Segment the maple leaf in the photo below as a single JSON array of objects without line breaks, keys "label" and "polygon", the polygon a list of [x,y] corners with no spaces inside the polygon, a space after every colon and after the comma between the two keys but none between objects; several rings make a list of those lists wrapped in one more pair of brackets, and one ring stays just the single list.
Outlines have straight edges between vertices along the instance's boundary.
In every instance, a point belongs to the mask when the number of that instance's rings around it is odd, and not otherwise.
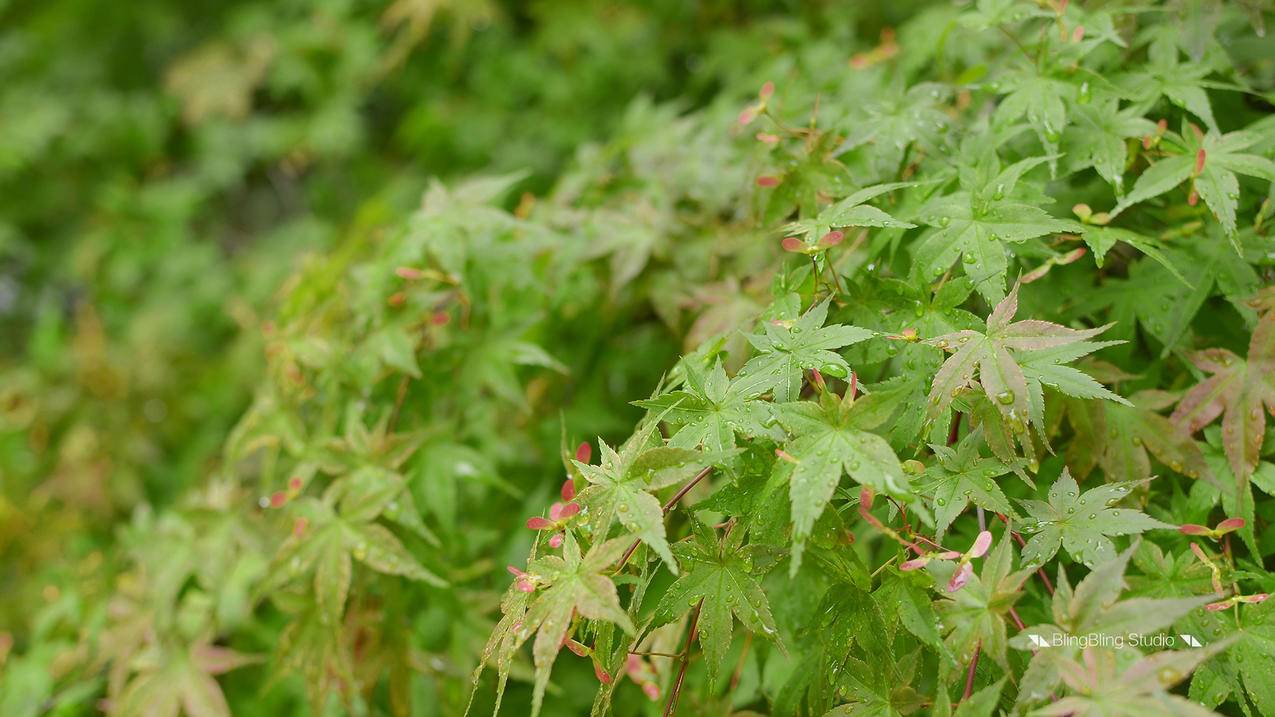
[{"label": "maple leaf", "polygon": [[819,402],[795,402],[777,407],[779,420],[791,435],[783,450],[788,459],[776,465],[791,465],[790,494],[794,527],[791,571],[794,575],[799,568],[805,541],[839,484],[843,474],[847,474],[858,483],[902,500],[909,500],[911,491],[908,480],[896,455],[886,440],[872,431],[889,419],[894,409],[888,402],[871,395],[856,399],[850,391],[840,400],[826,391]]},{"label": "maple leaf", "polygon": [[1203,662],[1228,646],[1228,641],[1203,647],[1179,651],[1164,651],[1141,657],[1132,661],[1118,660],[1116,651],[1103,648],[1088,648],[1082,653],[1080,661],[1065,659],[1058,663],[1063,682],[1073,694],[1062,698],[1031,713],[1045,717],[1144,717],[1148,715],[1164,715],[1172,717],[1212,717],[1215,713],[1169,691]]},{"label": "maple leaf", "polygon": [[[1127,139],[1148,136],[1156,131],[1155,124],[1142,116],[1142,111],[1136,107],[1118,108],[1118,98],[1108,97],[1088,104],[1078,104],[1073,108],[1072,121],[1062,133],[1062,142],[1069,171],[1077,171],[1091,166],[1107,182],[1118,187],[1122,182],[1128,156]],[[1087,236],[1095,227],[1086,229]]]},{"label": "maple leaf", "polygon": [[[1014,433],[1023,433],[1027,425],[1043,422],[1043,401],[1032,402],[1033,396],[1040,396],[1040,384],[1052,384],[1061,390],[1124,402],[1083,373],[1062,365],[1062,361],[1075,360],[1107,344],[1085,341],[1107,330],[1110,325],[1089,329],[1074,329],[1042,320],[1011,321],[1017,311],[1019,284],[997,305],[986,321],[986,333],[964,330],[929,339],[926,343],[953,352],[935,375],[928,401],[927,419],[932,421],[944,415],[955,397],[963,389],[974,386],[976,373],[979,386]],[[1033,358],[1032,352],[1049,352]]]},{"label": "maple leaf", "polygon": [[914,183],[888,183],[865,188],[853,193],[821,210],[815,217],[790,223],[783,228],[784,234],[801,238],[809,249],[819,248],[815,243],[835,229],[849,227],[914,228],[914,224],[898,220],[878,208],[865,204],[869,200],[900,188],[914,186]]},{"label": "maple leaf", "polygon": [[677,567],[667,541],[661,503],[650,491],[687,480],[697,467],[711,461],[710,455],[688,449],[650,445],[656,421],[651,421],[624,444],[618,452],[599,439],[601,463],[594,465],[573,460],[575,466],[590,484],[579,493],[578,501],[589,510],[589,520],[596,536],[605,536],[614,522],[619,521],[624,529],[638,538],[658,554],[675,574]]},{"label": "maple leaf", "polygon": [[1272,682],[1269,665],[1275,660],[1275,602],[1269,600],[1256,605],[1244,605],[1242,615],[1233,616],[1224,612],[1201,611],[1187,617],[1187,630],[1211,640],[1234,640],[1233,644],[1223,653],[1199,666],[1194,673],[1189,691],[1190,698],[1210,707],[1219,705],[1229,697],[1238,701],[1243,711],[1249,715],[1245,698],[1250,701],[1258,714],[1275,714],[1275,686]]},{"label": "maple leaf", "polygon": [[1194,366],[1212,375],[1185,393],[1170,419],[1189,433],[1194,433],[1222,416],[1223,446],[1233,473],[1242,480],[1252,475],[1258,463],[1266,426],[1266,410],[1275,414],[1275,312],[1267,311],[1251,335],[1247,361],[1225,349],[1217,348],[1191,353],[1190,359]]},{"label": "maple leaf", "polygon": [[1063,403],[1063,413],[1074,432],[1074,438],[1068,442],[1065,457],[1072,475],[1082,481],[1096,467],[1101,468],[1108,482],[1142,481],[1152,477],[1151,455],[1177,473],[1193,478],[1215,479],[1200,448],[1189,435],[1156,410],[1166,408],[1177,399],[1171,394],[1152,390],[1138,392],[1129,397],[1128,404],[1067,399]]},{"label": "maple leaf", "polygon": [[[1033,571],[1029,567],[1013,571],[1013,555],[1008,532],[986,559],[981,572],[966,574],[966,584],[957,591],[942,590],[934,607],[944,619],[946,627],[945,644],[964,664],[969,662],[975,649],[979,648],[999,665],[1008,671],[1006,621],[1009,611],[1021,596],[1020,588]],[[938,584],[950,584],[954,572],[966,566],[948,561],[933,561],[926,566]]]},{"label": "maple leaf", "polygon": [[1275,181],[1275,161],[1262,156],[1242,152],[1262,140],[1260,133],[1238,131],[1222,134],[1212,130],[1200,137],[1184,126],[1182,133],[1166,143],[1175,153],[1156,162],[1141,174],[1129,194],[1122,198],[1110,214],[1114,217],[1133,205],[1163,194],[1189,179],[1193,179],[1193,187],[1220,222],[1227,235],[1234,235],[1237,230],[1236,211],[1239,195],[1237,173]]},{"label": "maple leaf", "polygon": [[735,449],[737,433],[752,437],[770,434],[774,422],[769,403],[746,395],[739,388],[740,382],[731,383],[721,363],[717,360],[711,370],[705,374],[688,362],[686,366],[687,386],[684,390],[671,391],[655,398],[633,402],[638,406],[657,411],[664,420],[678,427],[669,440],[670,447],[721,452]]},{"label": "maple leaf", "polygon": [[[1060,565],[1051,606],[1053,623],[1029,626],[1009,641],[1011,648],[1033,651],[1033,655],[1021,681],[1017,704],[1025,705],[1043,701],[1057,689],[1062,679],[1061,663],[1080,657],[1081,649],[1076,643],[1058,639],[1064,636],[1098,634],[1123,636],[1149,634],[1168,627],[1192,610],[1211,600],[1210,596],[1170,598],[1136,597],[1124,600],[1118,600],[1125,587],[1125,573],[1135,548],[1130,548],[1115,558],[1094,568],[1073,590]],[[1051,647],[1039,650],[1042,641]]]},{"label": "maple leaf", "polygon": [[745,531],[741,526],[729,529],[719,542],[711,527],[695,521],[693,541],[678,543],[673,549],[685,571],[668,589],[656,607],[655,616],[657,624],[671,623],[697,605],[701,605],[698,623],[698,639],[704,651],[710,685],[716,684],[730,647],[735,618],[752,633],[777,640],[777,629],[767,598],[758,580],[760,573],[754,566],[749,546],[742,545]]},{"label": "maple leaf", "polygon": [[[529,562],[527,573],[537,587],[535,597],[526,606],[519,625],[514,629],[514,651],[534,633],[533,656],[535,672],[532,715],[538,715],[552,666],[566,638],[575,614],[590,620],[605,620],[616,624],[631,635],[635,628],[628,615],[621,607],[614,582],[605,574],[625,550],[628,540],[619,538],[596,544],[582,557],[579,544],[572,533],[567,532],[562,555],[546,555]],[[522,605],[513,605],[516,611]]]},{"label": "maple leaf", "polygon": [[815,305],[801,317],[773,320],[763,324],[764,333],[749,335],[749,340],[761,353],[750,359],[739,371],[734,386],[741,396],[752,397],[771,391],[776,403],[792,401],[799,397],[803,370],[817,369],[831,376],[846,377],[850,368],[845,359],[832,350],[873,338],[877,332],[855,326],[836,324],[824,326],[831,298]]},{"label": "maple leaf", "polygon": [[186,715],[190,717],[231,717],[231,709],[215,676],[243,666],[259,662],[261,658],[242,654],[227,648],[200,642],[193,645],[183,653],[164,652],[136,662],[143,665],[142,670],[113,701],[113,710],[120,714],[131,715]]},{"label": "maple leaf", "polygon": [[1108,536],[1137,534],[1151,529],[1174,527],[1155,519],[1136,509],[1114,507],[1117,502],[1127,496],[1134,484],[1128,483],[1105,484],[1081,493],[1068,470],[1064,469],[1062,474],[1049,489],[1048,502],[1031,499],[1019,501],[1035,522],[1023,525],[1023,532],[1035,533],[1023,548],[1023,563],[1038,568],[1064,547],[1072,558],[1091,567],[1116,558],[1115,546]]},{"label": "maple leaf", "polygon": [[982,164],[977,172],[961,172],[962,191],[935,198],[917,211],[923,222],[932,227],[916,244],[914,252],[915,266],[922,276],[937,277],[958,261],[981,295],[990,301],[999,301],[1004,295],[1005,278],[1009,267],[1007,255],[1008,245],[1020,244],[1030,239],[1060,232],[1083,233],[1084,227],[1077,222],[1055,218],[1039,207],[1011,196],[1022,174],[1049,159],[1045,157],[1025,159],[1000,171],[993,152],[991,156],[995,169]]},{"label": "maple leaf", "polygon": [[978,506],[997,513],[1008,515],[1013,513],[1008,500],[994,479],[1011,472],[1011,468],[995,458],[987,458],[979,455],[978,448],[982,443],[981,435],[976,431],[966,435],[954,448],[935,444],[930,446],[939,461],[926,469],[926,482],[918,488],[918,492],[933,497],[936,532],[935,540],[940,540],[951,522],[964,511],[971,502]]},{"label": "maple leaf", "polygon": [[297,501],[298,527],[279,547],[265,590],[277,587],[313,569],[313,585],[321,623],[334,626],[342,615],[352,579],[352,563],[356,560],[380,573],[400,576],[441,587],[448,585],[446,580],[422,566],[394,533],[376,520],[380,517],[397,516],[402,524],[415,525],[420,523],[419,515],[411,507],[412,518],[407,518],[407,509],[393,504],[407,496],[402,480],[390,481],[378,468],[348,475],[330,485],[322,499],[304,498]]}]

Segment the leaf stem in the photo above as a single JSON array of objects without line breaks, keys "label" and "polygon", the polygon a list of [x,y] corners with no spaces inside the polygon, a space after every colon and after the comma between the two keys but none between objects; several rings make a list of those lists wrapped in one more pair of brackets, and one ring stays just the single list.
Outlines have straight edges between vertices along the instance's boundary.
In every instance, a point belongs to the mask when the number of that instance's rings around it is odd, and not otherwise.
[{"label": "leaf stem", "polygon": [[[705,478],[713,472],[713,466],[707,466],[701,470],[685,484],[682,488],[663,505],[663,512],[666,516],[686,494]],[[615,572],[619,572],[632,556],[640,544],[640,539],[636,539],[624,553],[617,564]]]},{"label": "leaf stem", "polygon": [[976,645],[974,653],[969,665],[967,672],[963,695],[961,699],[963,701],[969,699],[972,694],[973,690],[974,677],[981,652],[981,640]]},{"label": "leaf stem", "polygon": [[679,695],[684,681],[686,671],[689,661],[689,655],[696,635],[697,627],[703,603],[703,597],[697,604],[691,617],[686,645],[683,651],[677,676],[670,692],[669,699],[663,712],[663,717],[671,717],[674,713]]}]

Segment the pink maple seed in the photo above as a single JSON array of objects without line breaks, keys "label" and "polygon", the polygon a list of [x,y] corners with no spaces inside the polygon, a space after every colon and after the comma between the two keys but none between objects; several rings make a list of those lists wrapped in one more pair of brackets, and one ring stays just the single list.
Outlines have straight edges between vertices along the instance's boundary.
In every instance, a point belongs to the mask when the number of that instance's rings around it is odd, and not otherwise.
[{"label": "pink maple seed", "polygon": [[738,124],[741,126],[746,126],[752,122],[756,118],[758,111],[757,107],[750,105],[740,112],[738,119]]},{"label": "pink maple seed", "polygon": [[756,139],[761,142],[768,145],[773,145],[778,143],[780,139],[777,135],[771,133],[759,132],[756,135]]},{"label": "pink maple seed", "polygon": [[800,252],[804,251],[805,247],[804,243],[799,238],[794,236],[783,238],[781,245],[784,250],[791,252]]},{"label": "pink maple seed", "polygon": [[507,565],[507,571],[516,577],[522,577],[526,575],[526,573],[520,569],[512,565]]},{"label": "pink maple seed", "polygon": [[658,701],[660,698],[660,688],[654,683],[649,681],[642,683],[642,690],[649,700],[654,701]]},{"label": "pink maple seed", "polygon": [[582,507],[578,504],[573,502],[569,502],[564,504],[556,503],[551,507],[550,514],[553,520],[557,521],[569,518],[579,513]]},{"label": "pink maple seed", "polygon": [[1215,532],[1220,535],[1239,530],[1245,527],[1246,523],[1245,518],[1229,518],[1222,521],[1215,527]]},{"label": "pink maple seed", "polygon": [[852,370],[850,372],[848,386],[848,393],[852,401],[857,395],[857,373]]},{"label": "pink maple seed", "polygon": [[1209,611],[1216,612],[1229,609],[1234,604],[1230,599],[1216,602],[1205,605],[1205,609]]},{"label": "pink maple seed", "polygon": [[840,244],[844,239],[844,232],[837,230],[827,232],[819,241],[819,245],[822,247],[831,247]]},{"label": "pink maple seed", "polygon": [[822,392],[826,387],[826,383],[820,371],[817,369],[811,368],[812,380],[812,384],[818,388]]},{"label": "pink maple seed", "polygon": [[600,682],[605,685],[611,684],[612,678],[602,667],[596,660],[594,663],[594,669],[595,675]]},{"label": "pink maple seed", "polygon": [[526,527],[530,529],[539,531],[554,527],[553,522],[543,517],[536,516],[528,519],[526,522]]},{"label": "pink maple seed", "polygon": [[577,656],[582,657],[589,656],[592,652],[590,648],[574,640],[567,637],[564,641],[564,646]]},{"label": "pink maple seed", "polygon": [[758,95],[759,99],[765,102],[773,95],[775,87],[773,81],[767,81],[762,86]]},{"label": "pink maple seed", "polygon": [[1074,30],[1072,34],[1072,42],[1077,43],[1081,42],[1085,36],[1085,29],[1083,25],[1078,25]]},{"label": "pink maple seed", "polygon": [[800,463],[800,460],[785,451],[781,449],[775,449],[776,456],[782,460],[795,464]]},{"label": "pink maple seed", "polygon": [[973,566],[969,563],[962,563],[950,580],[947,587],[949,592],[954,592],[958,591],[966,585],[973,573]]},{"label": "pink maple seed", "polygon": [[450,315],[445,311],[437,311],[432,315],[431,320],[432,324],[436,326],[444,326],[450,322]]},{"label": "pink maple seed", "polygon": [[303,485],[302,479],[298,476],[294,476],[290,478],[288,485],[289,485],[289,489],[295,492],[300,491]]},{"label": "pink maple seed", "polygon": [[980,558],[985,555],[992,542],[992,534],[985,530],[979,533],[968,553],[971,558]]},{"label": "pink maple seed", "polygon": [[1205,164],[1206,158],[1206,151],[1202,148],[1197,151],[1195,162],[1194,171],[1195,176],[1201,174]]},{"label": "pink maple seed", "polygon": [[903,562],[899,567],[899,569],[904,572],[908,572],[917,570],[923,568],[932,559],[928,556],[923,556]]},{"label": "pink maple seed", "polygon": [[1207,535],[1211,532],[1210,529],[1205,526],[1194,524],[1182,524],[1178,529],[1181,534],[1188,535]]},{"label": "pink maple seed", "polygon": [[424,272],[417,268],[405,266],[400,266],[395,269],[395,274],[400,278],[407,280],[417,280],[424,277]]},{"label": "pink maple seed", "polygon": [[298,517],[294,523],[292,534],[295,536],[300,538],[305,532],[308,527],[309,522],[307,518],[303,517]]},{"label": "pink maple seed", "polygon": [[1198,204],[1198,192],[1193,188],[1188,195],[1188,205],[1193,207]]},{"label": "pink maple seed", "polygon": [[1266,601],[1269,597],[1269,593],[1259,593],[1245,596],[1238,596],[1238,601],[1248,604],[1257,604]]},{"label": "pink maple seed", "polygon": [[577,447],[575,454],[575,459],[581,463],[588,464],[591,462],[592,452],[591,444],[587,442],[581,442]]},{"label": "pink maple seed", "polygon": [[771,175],[762,175],[755,180],[758,187],[768,188],[777,186],[780,182],[778,177]]},{"label": "pink maple seed", "polygon": [[564,501],[571,501],[575,495],[575,490],[574,481],[568,478],[563,484],[560,491],[560,495]]},{"label": "pink maple seed", "polygon": [[564,541],[564,535],[561,533],[557,533],[550,538],[548,542],[549,546],[553,549],[557,549],[561,547],[561,546]]},{"label": "pink maple seed", "polygon": [[960,552],[955,551],[942,551],[931,556],[935,559],[947,561],[954,560],[962,557]]},{"label": "pink maple seed", "polygon": [[288,500],[288,495],[282,491],[276,491],[270,496],[269,503],[271,508],[281,508]]}]

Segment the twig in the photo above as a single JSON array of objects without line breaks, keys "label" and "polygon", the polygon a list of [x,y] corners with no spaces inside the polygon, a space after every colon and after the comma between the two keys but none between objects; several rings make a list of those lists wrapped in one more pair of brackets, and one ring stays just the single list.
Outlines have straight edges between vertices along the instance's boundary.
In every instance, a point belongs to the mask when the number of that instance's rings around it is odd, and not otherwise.
[{"label": "twig", "polygon": [[[702,469],[691,479],[673,496],[662,507],[663,512],[666,516],[686,494],[705,478],[712,473],[714,469],[711,465]],[[614,571],[618,573],[632,556],[642,541],[638,539],[633,542],[621,557]]]},{"label": "twig", "polygon": [[981,652],[981,640],[976,645],[974,653],[968,668],[966,678],[962,701],[969,699],[972,694],[975,673]]},{"label": "twig", "polygon": [[671,717],[676,709],[676,705],[684,680],[686,671],[689,661],[689,656],[696,633],[698,623],[703,603],[703,597],[697,604],[691,617],[686,644],[682,655],[678,673],[669,696],[669,700],[663,713],[663,717]]}]

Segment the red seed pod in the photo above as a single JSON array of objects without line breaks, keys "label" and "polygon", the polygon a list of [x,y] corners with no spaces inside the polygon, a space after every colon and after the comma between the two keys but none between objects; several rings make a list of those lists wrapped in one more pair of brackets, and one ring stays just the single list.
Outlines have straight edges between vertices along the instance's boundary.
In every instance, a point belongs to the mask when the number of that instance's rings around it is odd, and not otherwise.
[{"label": "red seed pod", "polygon": [[406,280],[419,280],[425,276],[424,272],[414,267],[400,266],[395,269],[395,274],[399,277]]},{"label": "red seed pod", "polygon": [[575,489],[573,480],[569,479],[563,482],[560,493],[563,501],[571,501],[575,495]]},{"label": "red seed pod", "polygon": [[591,444],[587,442],[582,442],[577,447],[575,454],[575,459],[581,463],[587,464],[591,462],[592,451]]},{"label": "red seed pod", "polygon": [[605,685],[609,685],[612,680],[611,676],[602,667],[599,662],[594,661],[594,667],[595,675],[600,682]]},{"label": "red seed pod", "polygon": [[440,310],[433,313],[431,317],[431,323],[436,326],[442,326],[448,324],[450,321],[450,315],[445,311]]},{"label": "red seed pod", "polygon": [[290,490],[295,492],[300,491],[303,485],[302,479],[298,476],[294,476],[289,479],[288,485]]},{"label": "red seed pod", "polygon": [[269,503],[272,508],[281,508],[288,500],[289,496],[284,491],[275,491],[270,497]]},{"label": "red seed pod", "polygon": [[756,135],[756,139],[761,142],[769,145],[773,145],[779,142],[780,138],[775,134],[763,132],[758,132]]},{"label": "red seed pod", "polygon": [[1215,528],[1215,532],[1221,535],[1241,529],[1247,524],[1244,518],[1235,517],[1226,519],[1220,522]]},{"label": "red seed pod", "polygon": [[765,175],[757,177],[756,182],[757,186],[767,188],[775,187],[780,183],[780,179],[772,175]]},{"label": "red seed pod", "polygon": [[1081,42],[1085,35],[1085,29],[1083,25],[1078,25],[1074,30],[1072,34],[1072,42],[1077,43]]},{"label": "red seed pod", "polygon": [[553,522],[543,517],[536,516],[528,519],[526,522],[526,527],[533,530],[544,530],[554,527]]},{"label": "red seed pod", "polygon": [[763,102],[767,101],[773,94],[775,87],[773,81],[767,81],[761,87],[758,94],[759,99]]},{"label": "red seed pod", "polygon": [[1188,196],[1188,205],[1193,207],[1198,204],[1198,192],[1194,189],[1192,189]]},{"label": "red seed pod", "polygon": [[840,244],[844,239],[844,232],[837,230],[827,232],[819,241],[819,245],[822,247],[831,247]]},{"label": "red seed pod", "polygon": [[1188,535],[1208,535],[1211,531],[1206,526],[1194,524],[1182,524],[1178,529],[1181,534]]},{"label": "red seed pod", "polygon": [[805,245],[799,237],[791,236],[783,239],[781,245],[784,250],[791,252],[803,252],[805,249]]},{"label": "red seed pod", "polygon": [[1197,151],[1194,168],[1194,173],[1197,175],[1201,174],[1205,165],[1206,157],[1206,151],[1202,148]]}]

